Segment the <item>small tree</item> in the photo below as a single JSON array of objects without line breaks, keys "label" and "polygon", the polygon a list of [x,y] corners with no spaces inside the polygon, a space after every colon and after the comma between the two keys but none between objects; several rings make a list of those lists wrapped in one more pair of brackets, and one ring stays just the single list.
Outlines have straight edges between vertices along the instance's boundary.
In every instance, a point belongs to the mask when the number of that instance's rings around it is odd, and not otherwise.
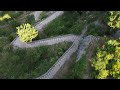
[{"label": "small tree", "polygon": [[95,78],[99,79],[103,79],[112,78],[119,79],[120,77],[120,38],[117,40],[109,40],[105,43],[106,44],[101,47],[103,48],[98,48],[98,50],[95,57],[92,61],[92,68],[93,66],[96,73]]},{"label": "small tree", "polygon": [[109,12],[110,16],[109,14],[109,20],[107,24],[109,24],[107,25],[113,28],[113,29],[118,28],[120,29],[120,11],[111,11]]},{"label": "small tree", "polygon": [[12,18],[7,14],[6,14],[2,17],[0,17],[0,21],[4,21],[2,20],[7,19]]},{"label": "small tree", "polygon": [[38,31],[28,23],[26,24],[24,24],[18,27],[15,28],[18,30],[17,33],[19,35],[20,39],[20,41],[25,42],[32,42],[32,38],[33,39],[38,35]]}]

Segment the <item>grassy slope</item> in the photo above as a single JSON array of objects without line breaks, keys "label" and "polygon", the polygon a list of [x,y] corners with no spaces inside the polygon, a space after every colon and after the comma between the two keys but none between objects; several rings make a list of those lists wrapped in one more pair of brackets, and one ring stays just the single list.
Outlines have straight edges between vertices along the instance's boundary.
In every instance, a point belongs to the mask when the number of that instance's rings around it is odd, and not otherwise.
[{"label": "grassy slope", "polygon": [[[74,64],[69,68],[67,73],[61,78],[63,79],[83,79],[85,73],[86,63],[86,57],[84,54],[81,59],[76,63],[74,62]],[[74,61],[76,60],[74,57]]]},{"label": "grassy slope", "polygon": [[40,32],[40,34],[39,38],[44,38],[51,37],[59,35],[72,34],[80,34],[83,27],[82,23],[81,25],[80,22],[81,21],[77,21],[80,15],[77,13],[66,12],[61,16],[59,17],[54,20],[49,24],[45,27],[43,33]]},{"label": "grassy slope", "polygon": [[58,61],[58,57],[59,59],[65,51],[70,47],[71,43],[66,42],[66,43],[65,42],[51,46],[43,46],[31,49],[22,50],[20,49],[15,51],[11,51],[9,48],[9,46],[4,47],[1,51],[0,54],[0,78],[10,78],[8,79],[12,78],[14,79],[18,78],[16,79],[25,78],[32,78],[37,77],[44,73],[54,64],[57,59]]},{"label": "grassy slope", "polygon": [[[87,22],[87,23],[91,23],[91,21],[93,21],[97,20],[99,12],[94,12],[89,15],[84,13],[80,16],[79,14],[75,13],[65,12],[65,14],[56,19],[52,22],[46,27],[45,26],[44,31],[42,34],[40,31],[40,35],[39,38],[53,37],[54,36],[68,34],[80,34],[82,29],[83,29],[84,24]],[[0,67],[5,66],[3,70],[3,68],[0,69],[1,71],[0,79],[1,78],[14,78],[18,77],[18,78],[23,78],[23,76],[17,77],[19,76],[16,75],[16,77],[11,75],[15,74],[16,73],[11,73],[13,72],[9,70],[9,67],[12,67],[15,72],[18,72],[18,74],[23,73],[19,71],[20,66],[19,65],[15,68],[16,64],[15,66],[11,63],[19,63],[20,60],[23,65],[22,69],[23,68],[27,65],[23,63],[25,62],[23,61],[27,62],[27,60],[21,58],[25,58],[26,56],[30,58],[31,60],[32,58],[32,57],[37,59],[39,58],[39,54],[38,57],[35,57],[35,53],[30,54],[30,56],[29,57],[29,53],[33,51],[22,50],[24,51],[20,50],[19,50],[15,52],[12,52],[6,49],[9,47],[5,45],[8,44],[14,39],[16,35],[16,31],[11,28],[12,29],[8,28],[10,29],[1,29],[0,36],[1,38],[2,36],[0,43],[1,43],[0,46],[0,55],[1,59],[0,62],[3,62],[1,63]],[[31,78],[30,72],[25,71],[23,71],[28,73],[24,75],[25,76]],[[74,67],[79,67],[79,65],[78,65]],[[19,60],[18,61],[14,61],[14,58],[15,60]],[[35,61],[31,61],[29,63],[33,62]],[[75,77],[76,74],[73,73]],[[36,73],[32,74],[35,75],[36,75]],[[5,64],[2,65],[2,63],[3,63]],[[34,66],[33,64],[31,67],[31,69],[33,65]],[[7,57],[10,56],[10,58]],[[4,71],[5,69],[6,73]],[[94,31],[97,29],[93,30]],[[41,48],[40,50],[42,51]],[[79,69],[78,72],[79,74]],[[20,54],[20,58],[19,56]],[[11,61],[12,59],[13,61]],[[36,60],[35,62],[37,62]],[[30,63],[29,65],[31,65]],[[26,68],[25,70],[27,70]],[[9,72],[9,76],[8,74]],[[93,27],[94,29],[94,26]]]}]

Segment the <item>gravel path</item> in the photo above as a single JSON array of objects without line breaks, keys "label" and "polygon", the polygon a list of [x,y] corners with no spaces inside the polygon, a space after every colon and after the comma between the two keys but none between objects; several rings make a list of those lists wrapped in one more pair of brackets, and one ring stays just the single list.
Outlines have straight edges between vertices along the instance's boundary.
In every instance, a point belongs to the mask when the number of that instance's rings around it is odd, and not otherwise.
[{"label": "gravel path", "polygon": [[70,34],[67,35],[59,36],[51,38],[43,39],[34,41],[31,43],[27,43],[21,42],[19,38],[18,38],[14,41],[12,42],[14,43],[13,46],[14,49],[19,48],[31,48],[43,45],[51,45],[59,43],[64,41],[68,41],[75,42],[73,41],[77,39],[78,41],[79,37],[79,36],[74,35]]}]

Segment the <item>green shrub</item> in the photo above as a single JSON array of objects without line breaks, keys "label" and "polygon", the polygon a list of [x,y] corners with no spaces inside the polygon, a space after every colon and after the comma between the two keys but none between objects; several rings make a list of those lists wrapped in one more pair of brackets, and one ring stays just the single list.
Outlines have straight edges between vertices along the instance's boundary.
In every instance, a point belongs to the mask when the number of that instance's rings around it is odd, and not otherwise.
[{"label": "green shrub", "polygon": [[18,21],[14,18],[13,18],[9,20],[8,23],[12,29],[16,30],[15,26],[16,27],[20,25],[19,24]]},{"label": "green shrub", "polygon": [[16,37],[17,36],[16,33],[11,33],[8,37],[9,41],[12,42]]},{"label": "green shrub", "polygon": [[83,79],[85,74],[86,66],[86,55],[83,55],[81,59],[77,62],[76,61],[76,55],[74,52],[72,59],[74,60],[72,65],[70,67],[67,72],[62,78],[69,79]]},{"label": "green shrub", "polygon": [[8,26],[9,27],[1,28],[0,31],[0,37],[6,37],[6,38],[10,36],[11,33],[15,33],[15,30],[12,28]]},{"label": "green shrub", "polygon": [[12,17],[16,18],[22,14],[23,14],[23,11],[13,11],[15,12],[11,14],[13,14]]},{"label": "green shrub", "polygon": [[88,35],[101,36],[105,35],[104,34],[104,32],[102,32],[102,30],[100,26],[96,26],[93,22],[91,25],[90,23],[87,33]]},{"label": "green shrub", "polygon": [[44,11],[40,14],[40,20],[42,20],[47,17],[47,13],[48,12]]},{"label": "green shrub", "polygon": [[4,46],[5,46],[9,43],[6,37],[0,37],[0,52],[3,50]]},{"label": "green shrub", "polygon": [[25,22],[30,23],[32,25],[34,25],[35,21],[34,15],[28,15],[25,20]]},{"label": "green shrub", "polygon": [[92,62],[92,67],[94,67],[94,69],[97,73],[98,74],[94,77],[100,79],[105,79],[109,77],[110,78],[119,78],[120,76],[120,40],[109,40],[105,43],[106,44],[101,47],[103,48],[98,48],[98,52],[97,52],[95,57]]},{"label": "green shrub", "polygon": [[75,64],[72,70],[73,75],[72,73],[73,77],[73,78],[78,79],[83,79],[85,74],[86,64],[86,56],[84,54],[81,59]]}]

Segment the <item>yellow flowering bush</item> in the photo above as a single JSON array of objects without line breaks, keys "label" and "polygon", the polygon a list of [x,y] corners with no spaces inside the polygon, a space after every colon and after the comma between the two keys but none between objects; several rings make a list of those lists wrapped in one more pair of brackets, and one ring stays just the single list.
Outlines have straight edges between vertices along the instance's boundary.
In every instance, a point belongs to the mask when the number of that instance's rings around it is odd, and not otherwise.
[{"label": "yellow flowering bush", "polygon": [[19,35],[20,39],[20,41],[25,42],[32,42],[32,38],[33,40],[36,36],[37,38],[38,32],[38,31],[28,23],[26,24],[24,24],[18,27],[15,28],[18,30],[17,33]]},{"label": "yellow flowering bush", "polygon": [[108,23],[107,24],[114,29],[115,28],[120,28],[120,11],[110,11],[109,14],[110,14]]},{"label": "yellow flowering bush", "polygon": [[98,75],[97,78],[100,79],[107,79],[105,78],[109,75],[109,71],[107,70],[101,70]]},{"label": "yellow flowering bush", "polygon": [[0,21],[4,21],[2,20],[7,19],[12,18],[7,14],[6,14],[2,17],[0,17]]},{"label": "yellow flowering bush", "polygon": [[98,52],[97,52],[95,57],[92,61],[92,62],[91,66],[94,67],[94,71],[97,72],[95,76],[95,78],[100,79],[106,79],[108,77],[116,78],[120,78],[120,38],[117,40],[109,40],[105,43],[104,47],[100,48],[98,48]]},{"label": "yellow flowering bush", "polygon": [[112,70],[110,72],[111,75],[114,75],[112,76],[118,78],[120,75],[120,61],[118,61],[112,66]]}]

